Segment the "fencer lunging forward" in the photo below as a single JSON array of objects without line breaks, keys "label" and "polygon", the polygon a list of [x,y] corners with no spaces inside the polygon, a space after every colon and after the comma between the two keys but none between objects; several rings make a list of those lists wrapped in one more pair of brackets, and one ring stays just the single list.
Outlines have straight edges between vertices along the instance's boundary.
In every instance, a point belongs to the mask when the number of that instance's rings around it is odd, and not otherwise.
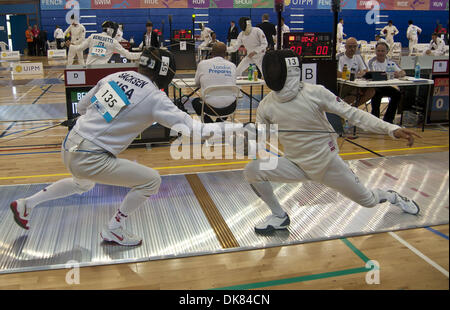
[{"label": "fencer lunging forward", "polygon": [[[334,113],[365,130],[381,134],[388,134],[392,137],[407,139],[409,146],[413,145],[415,133],[409,130],[383,121],[362,110],[353,107],[346,103],[322,86],[304,83],[300,82],[300,72],[299,59],[293,51],[289,50],[268,51],[263,60],[263,71],[267,85],[272,91],[261,102],[257,110],[257,123],[266,124],[278,124],[280,130],[298,130],[294,132],[278,132],[279,140],[284,148],[285,156],[278,158],[277,168],[270,170],[260,169],[261,159],[252,161],[246,166],[244,175],[260,198],[270,207],[272,214],[254,228],[258,232],[265,232],[277,229],[286,229],[290,223],[289,216],[283,209],[274,194],[270,181],[279,182],[300,182],[310,180],[321,183],[339,192],[364,207],[370,208],[387,201],[411,214],[417,214],[420,210],[416,203],[390,190],[375,189],[371,190],[365,187],[338,154],[337,134],[326,132],[335,132],[326,117],[325,112]],[[251,124],[247,124],[245,128],[251,130]],[[305,133],[297,132],[302,130],[311,132]]]},{"label": "fencer lunging forward", "polygon": [[[132,71],[118,72],[105,77],[82,98],[77,107],[81,116],[62,144],[62,156],[65,165],[73,177],[60,180],[29,197],[12,202],[10,206],[17,224],[25,229],[29,229],[30,219],[34,207],[43,202],[76,194],[81,194],[93,188],[96,182],[127,187],[131,188],[117,211],[101,232],[101,237],[107,241],[113,241],[121,245],[131,246],[141,244],[142,239],[125,230],[123,225],[127,218],[143,204],[147,198],[158,192],[161,180],[156,170],[125,159],[117,158],[117,155],[127,148],[134,139],[152,123],[157,122],[166,127],[171,128],[176,125],[185,125],[192,131],[192,127],[202,128],[202,133],[209,135],[211,130],[219,131],[223,129],[225,123],[203,124],[194,120],[187,114],[178,109],[160,88],[166,88],[172,79],[176,69],[173,55],[169,52],[152,47],[144,50],[139,60],[139,73]],[[227,124],[227,129],[242,128],[242,124]]]},{"label": "fencer lunging forward", "polygon": [[227,48],[227,52],[230,53],[236,52],[242,44],[246,48],[247,52],[247,56],[240,62],[236,70],[236,76],[240,76],[249,66],[251,64],[255,64],[262,73],[262,61],[263,57],[268,45],[267,40],[264,33],[260,28],[256,27],[252,27],[250,18],[246,17],[242,17],[239,21],[239,25],[242,30],[238,36],[237,43]]}]

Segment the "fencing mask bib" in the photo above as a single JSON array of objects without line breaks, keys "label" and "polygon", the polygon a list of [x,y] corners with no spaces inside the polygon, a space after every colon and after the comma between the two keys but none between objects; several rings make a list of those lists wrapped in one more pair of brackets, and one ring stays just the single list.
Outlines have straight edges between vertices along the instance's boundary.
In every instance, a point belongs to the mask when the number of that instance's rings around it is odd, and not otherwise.
[{"label": "fencing mask bib", "polygon": [[301,71],[299,57],[295,52],[289,49],[285,49],[283,50],[274,50],[266,52],[263,59],[262,66],[263,73],[266,85],[272,90],[278,92],[282,90],[287,83],[294,83],[298,84],[300,81],[300,77]]},{"label": "fencing mask bib", "polygon": [[139,66],[151,71],[153,73],[151,77],[152,81],[156,84],[158,88],[162,89],[166,89],[173,78],[175,74],[176,70],[176,66],[175,59],[172,53],[168,51],[153,47],[144,49],[142,53],[139,60]]}]

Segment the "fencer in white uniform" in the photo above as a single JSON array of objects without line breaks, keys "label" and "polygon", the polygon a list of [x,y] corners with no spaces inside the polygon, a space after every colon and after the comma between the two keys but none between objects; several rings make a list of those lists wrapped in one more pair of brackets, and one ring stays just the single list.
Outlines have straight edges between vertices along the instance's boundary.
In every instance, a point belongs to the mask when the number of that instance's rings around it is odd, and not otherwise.
[{"label": "fencer in white uniform", "polygon": [[418,36],[422,31],[423,30],[419,27],[415,25],[414,25],[412,20],[409,20],[408,22],[409,26],[408,26],[406,35],[408,40],[409,40],[409,54],[410,56],[413,52],[414,47],[417,45],[418,41]]},{"label": "fencer in white uniform", "polygon": [[116,157],[127,148],[134,139],[150,125],[157,122],[166,127],[171,128],[176,125],[183,125],[191,130],[195,127],[202,129],[202,134],[209,135],[213,131],[223,130],[225,124],[232,130],[242,128],[242,124],[221,123],[203,124],[193,119],[187,114],[178,109],[161,89],[167,87],[174,75],[176,69],[173,56],[170,52],[152,47],[143,51],[139,61],[139,72],[129,71],[114,73],[100,80],[96,86],[89,91],[77,105],[77,110],[81,115],[73,128],[62,143],[62,157],[65,165],[73,177],[57,181],[32,196],[12,202],[10,206],[17,224],[24,229],[29,229],[31,216],[34,206],[46,201],[86,192],[93,188],[96,182],[131,188],[117,211],[100,233],[103,240],[116,242],[121,245],[131,246],[141,244],[142,239],[123,228],[124,222],[152,195],[157,193],[161,182],[160,176],[156,170],[138,163]]},{"label": "fencer in white uniform", "polygon": [[201,23],[200,25],[201,29],[200,41],[204,41],[199,45],[199,49],[203,48],[208,46],[211,40],[211,33],[214,31],[210,28],[203,25],[205,24]]},{"label": "fencer in white uniform", "polygon": [[437,56],[441,56],[445,55],[445,42],[440,37],[439,38],[437,33],[433,33],[432,36],[432,40],[430,41],[428,49],[424,52],[424,55]]},{"label": "fencer in white uniform", "polygon": [[84,51],[85,49],[89,48],[88,56],[86,62],[87,65],[96,64],[106,64],[114,53],[118,53],[127,58],[131,60],[139,59],[141,53],[132,53],[123,48],[121,44],[114,38],[118,29],[118,24],[114,22],[110,21],[105,21],[102,25],[103,32],[101,34],[99,33],[90,35],[82,44],[75,47],[78,50]]},{"label": "fencer in white uniform", "polygon": [[74,59],[76,53],[78,62],[80,65],[86,65],[83,56],[83,51],[76,48],[76,46],[82,44],[85,38],[86,30],[84,26],[77,21],[74,18],[72,24],[68,27],[64,33],[64,37],[68,32],[71,38],[69,47],[67,64],[72,66]]},{"label": "fencer in white uniform", "polygon": [[[284,149],[285,155],[278,158],[277,168],[270,170],[260,169],[264,159],[253,160],[246,167],[244,173],[245,177],[260,198],[270,207],[272,214],[255,227],[256,232],[266,232],[276,229],[286,229],[290,222],[289,216],[281,206],[274,194],[270,181],[292,183],[296,182],[313,181],[324,184],[363,206],[369,208],[383,202],[388,201],[408,213],[417,214],[419,210],[417,204],[393,191],[366,188],[338,154],[337,135],[328,121],[325,112],[334,113],[363,129],[377,134],[388,134],[392,137],[408,139],[410,147],[414,141],[414,132],[383,121],[362,110],[353,107],[346,103],[322,86],[300,82],[300,69],[298,56],[290,50],[267,51],[263,63],[263,69],[267,86],[273,90],[261,102],[257,110],[257,124],[278,124],[278,138]],[[250,132],[254,130],[252,124],[248,124],[244,127]],[[294,130],[291,132],[280,132],[280,130]],[[298,131],[309,131],[306,134]]]},{"label": "fencer in white uniform", "polygon": [[336,50],[339,54],[341,46],[341,45],[344,39],[344,36],[346,36],[345,32],[344,34],[344,30],[343,26],[344,22],[342,18],[340,18],[338,23],[337,26],[337,45]]},{"label": "fencer in white uniform", "polygon": [[115,39],[119,42],[123,41],[127,41],[123,38],[123,25],[119,24],[118,27],[116,35],[114,36],[114,40]]},{"label": "fencer in white uniform", "polygon": [[388,22],[388,25],[383,28],[380,30],[381,36],[384,36],[387,43],[388,43],[389,47],[390,53],[393,51],[394,41],[394,36],[398,34],[399,32],[396,26],[395,27],[390,19]]},{"label": "fencer in white uniform", "polygon": [[252,27],[250,18],[246,17],[241,17],[239,21],[239,25],[242,30],[238,36],[237,43],[227,48],[227,52],[230,53],[236,52],[242,44],[246,49],[248,54],[241,61],[238,66],[236,70],[236,76],[241,76],[244,71],[248,68],[250,64],[256,64],[262,74],[262,60],[266,51],[268,44],[264,32],[260,28],[256,27]]}]

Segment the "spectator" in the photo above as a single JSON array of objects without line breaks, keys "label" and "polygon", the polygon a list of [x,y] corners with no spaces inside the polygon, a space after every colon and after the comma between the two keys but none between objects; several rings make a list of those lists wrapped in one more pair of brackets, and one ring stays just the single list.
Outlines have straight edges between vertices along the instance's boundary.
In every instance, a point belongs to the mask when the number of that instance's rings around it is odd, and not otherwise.
[{"label": "spectator", "polygon": [[33,27],[32,31],[33,35],[33,41],[34,55],[37,56],[38,56],[39,44],[38,38],[40,31],[37,25],[35,24]]},{"label": "spectator", "polygon": [[44,30],[40,31],[40,32],[38,36],[38,50],[39,56],[45,56],[47,52],[47,46],[46,48],[47,42],[47,31]]},{"label": "spectator", "polygon": [[28,28],[25,32],[27,43],[28,52],[28,56],[34,56],[34,45],[33,40],[34,42],[34,37],[33,33],[32,28],[31,26],[28,26]]},{"label": "spectator", "polygon": [[57,49],[62,49],[63,47],[64,37],[64,33],[62,29],[57,25],[55,27],[54,34],[55,42],[56,40]]}]

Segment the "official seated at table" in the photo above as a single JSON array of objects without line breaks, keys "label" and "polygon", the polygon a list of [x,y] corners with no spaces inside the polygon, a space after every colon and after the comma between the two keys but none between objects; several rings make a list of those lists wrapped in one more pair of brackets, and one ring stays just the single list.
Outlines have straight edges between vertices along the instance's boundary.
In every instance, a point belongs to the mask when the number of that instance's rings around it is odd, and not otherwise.
[{"label": "official seated at table", "polygon": [[[384,116],[383,120],[390,123],[393,123],[396,114],[397,108],[401,100],[401,93],[398,87],[379,87],[375,89],[375,94],[371,100],[372,112],[373,116],[380,117],[380,111],[381,99],[384,97],[389,97],[390,99],[389,104]],[[406,75],[405,71],[400,68],[396,63],[390,60],[386,56],[389,51],[389,47],[387,43],[383,41],[379,41],[376,45],[376,56],[369,61],[369,71],[381,71],[386,72],[387,66],[389,64],[393,64],[394,70],[394,78],[400,78]]]},{"label": "official seated at table", "polygon": [[[195,81],[196,85],[201,87],[203,93],[209,88],[217,86],[231,86],[229,91],[223,89],[215,93],[211,91],[208,96],[207,102],[203,103],[202,98],[196,98],[192,101],[192,105],[197,114],[200,116],[202,115],[202,107],[204,103],[204,117],[203,121],[206,123],[214,122],[210,115],[214,117],[233,114],[236,108],[236,101],[237,97],[236,92],[233,91],[233,87],[236,87],[236,65],[225,59],[226,53],[226,44],[219,42],[212,45],[211,58],[206,60],[201,61],[198,65],[195,77]],[[222,118],[218,117],[215,122],[223,122],[227,117]]]},{"label": "official seated at table", "polygon": [[211,35],[211,38],[207,46],[210,47],[212,47],[215,43],[222,42],[218,40],[215,32],[211,32],[210,37]]},{"label": "official seated at table", "polygon": [[445,41],[440,38],[439,38],[437,33],[433,33],[432,36],[432,40],[430,41],[428,49],[425,51],[424,55],[435,56],[443,56],[445,53]]},{"label": "official seated at table", "polygon": [[[344,66],[345,64],[350,72],[353,67],[355,70],[355,78],[360,78],[368,71],[367,66],[360,54],[356,54],[358,48],[358,44],[356,38],[352,37],[346,40],[345,47],[345,52],[338,54],[338,60],[339,58],[337,77],[341,79]],[[365,103],[373,97],[375,93],[375,88],[359,88],[346,85],[343,85],[341,96],[347,103],[358,106]]]}]

